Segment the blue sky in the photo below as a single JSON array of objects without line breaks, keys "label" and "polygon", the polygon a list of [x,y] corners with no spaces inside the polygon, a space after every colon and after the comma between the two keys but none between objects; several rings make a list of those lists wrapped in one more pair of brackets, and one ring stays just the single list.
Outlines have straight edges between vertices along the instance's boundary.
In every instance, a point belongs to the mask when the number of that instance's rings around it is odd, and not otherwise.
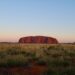
[{"label": "blue sky", "polygon": [[58,39],[60,43],[61,42],[74,42],[75,40],[75,0],[0,0],[0,39],[1,43],[3,41],[14,41],[12,42],[18,41],[19,38],[23,36],[36,35],[41,35],[54,37]]}]

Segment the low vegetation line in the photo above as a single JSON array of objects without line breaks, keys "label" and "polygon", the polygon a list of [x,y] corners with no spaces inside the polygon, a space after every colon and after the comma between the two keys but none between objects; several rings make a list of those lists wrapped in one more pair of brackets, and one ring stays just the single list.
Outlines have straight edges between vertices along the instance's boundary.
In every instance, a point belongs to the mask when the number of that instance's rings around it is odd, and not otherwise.
[{"label": "low vegetation line", "polygon": [[[45,73],[41,75],[75,75],[75,70],[74,72],[75,68],[75,45],[69,44],[0,44],[0,71],[1,69],[1,68],[20,67],[24,67],[26,68],[35,66],[39,65],[37,66],[46,66],[47,68],[47,70],[43,72]],[[1,70],[0,72],[1,74]],[[4,75],[3,73],[2,75]]]}]

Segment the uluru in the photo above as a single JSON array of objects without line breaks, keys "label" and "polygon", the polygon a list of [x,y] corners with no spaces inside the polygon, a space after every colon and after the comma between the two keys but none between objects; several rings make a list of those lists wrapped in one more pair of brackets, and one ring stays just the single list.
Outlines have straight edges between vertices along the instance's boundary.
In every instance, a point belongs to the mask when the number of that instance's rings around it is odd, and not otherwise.
[{"label": "uluru", "polygon": [[22,37],[19,39],[19,43],[31,43],[44,44],[58,44],[58,40],[56,38],[44,36],[25,36],[27,37]]}]

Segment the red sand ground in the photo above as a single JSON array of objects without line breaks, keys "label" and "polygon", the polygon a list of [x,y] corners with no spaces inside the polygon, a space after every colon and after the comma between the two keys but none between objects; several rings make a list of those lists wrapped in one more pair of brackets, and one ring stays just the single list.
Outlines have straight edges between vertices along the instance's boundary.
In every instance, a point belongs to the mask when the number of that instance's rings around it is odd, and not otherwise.
[{"label": "red sand ground", "polygon": [[40,65],[33,63],[31,66],[27,67],[14,67],[4,68],[0,68],[0,75],[43,75],[43,73],[47,71],[47,65]]},{"label": "red sand ground", "polygon": [[41,65],[42,66],[38,65],[34,65],[30,67],[14,67],[4,68],[0,68],[0,75],[41,75],[45,72],[47,71],[47,66]]}]

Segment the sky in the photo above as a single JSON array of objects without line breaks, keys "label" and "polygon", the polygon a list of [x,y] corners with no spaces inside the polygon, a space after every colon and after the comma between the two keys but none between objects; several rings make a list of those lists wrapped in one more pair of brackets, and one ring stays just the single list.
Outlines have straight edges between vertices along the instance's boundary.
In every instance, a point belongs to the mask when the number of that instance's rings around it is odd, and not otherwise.
[{"label": "sky", "polygon": [[34,36],[38,35],[47,36],[53,37],[58,39],[59,42],[75,42],[75,0],[0,0],[0,42],[18,42],[19,38],[21,37],[30,36]]}]

